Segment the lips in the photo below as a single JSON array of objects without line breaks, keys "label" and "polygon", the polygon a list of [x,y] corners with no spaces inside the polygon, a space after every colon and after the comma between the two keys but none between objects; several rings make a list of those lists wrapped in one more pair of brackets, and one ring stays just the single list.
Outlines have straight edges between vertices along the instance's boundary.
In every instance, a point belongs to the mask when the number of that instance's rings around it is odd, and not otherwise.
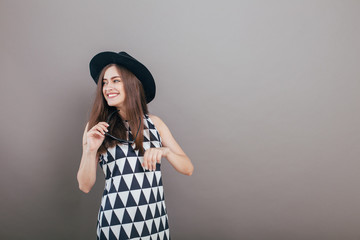
[{"label": "lips", "polygon": [[114,98],[120,94],[118,93],[108,93],[107,96],[109,99]]}]

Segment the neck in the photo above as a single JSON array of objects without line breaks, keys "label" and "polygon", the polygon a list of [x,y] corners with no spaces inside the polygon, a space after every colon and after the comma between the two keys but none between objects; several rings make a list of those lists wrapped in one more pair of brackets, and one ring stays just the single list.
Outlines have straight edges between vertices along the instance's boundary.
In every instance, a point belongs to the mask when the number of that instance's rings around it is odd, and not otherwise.
[{"label": "neck", "polygon": [[121,110],[118,112],[123,120],[127,120],[126,111],[125,110],[121,108],[117,108],[117,110]]}]

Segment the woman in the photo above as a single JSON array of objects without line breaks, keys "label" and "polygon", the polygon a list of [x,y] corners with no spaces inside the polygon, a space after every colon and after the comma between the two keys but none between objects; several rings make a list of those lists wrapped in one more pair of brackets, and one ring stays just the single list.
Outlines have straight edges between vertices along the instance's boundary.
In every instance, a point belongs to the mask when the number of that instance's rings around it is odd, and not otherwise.
[{"label": "woman", "polygon": [[93,57],[90,63],[90,73],[97,85],[96,95],[89,121],[86,126],[83,137],[83,152],[77,176],[79,187],[83,192],[88,193],[95,183],[97,163],[101,166],[105,176],[105,187],[97,220],[97,239],[170,239],[167,213],[164,198],[160,167],[160,159],[165,157],[177,171],[186,175],[192,175],[193,166],[190,160],[175,140],[165,123],[159,117],[148,114],[147,104],[155,97],[155,82],[150,72],[145,66],[125,52],[102,52]]}]

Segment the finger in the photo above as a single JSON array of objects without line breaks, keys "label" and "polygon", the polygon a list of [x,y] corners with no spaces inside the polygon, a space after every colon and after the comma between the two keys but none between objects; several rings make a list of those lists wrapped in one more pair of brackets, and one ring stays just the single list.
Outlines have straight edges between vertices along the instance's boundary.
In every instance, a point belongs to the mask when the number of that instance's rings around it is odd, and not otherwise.
[{"label": "finger", "polygon": [[[96,131],[97,130],[102,133],[105,134],[105,130],[103,126],[101,126],[97,125],[96,127]],[[107,129],[106,128],[106,130],[107,130]]]},{"label": "finger", "polygon": [[157,152],[156,151],[154,148],[151,152],[150,165],[151,163],[151,171],[154,171],[154,165],[156,157]]},{"label": "finger", "polygon": [[98,126],[99,128],[100,129],[105,133],[106,132],[108,132],[108,130],[106,126],[102,125]]},{"label": "finger", "polygon": [[148,170],[148,164],[146,160],[144,160],[143,165],[144,169],[147,170]]},{"label": "finger", "polygon": [[106,122],[100,122],[97,124],[101,124],[107,127],[109,127],[109,124]]},{"label": "finger", "polygon": [[108,130],[109,124],[105,122],[99,122],[98,125],[99,126],[105,131],[108,132]]},{"label": "finger", "polygon": [[153,171],[156,171],[156,155],[154,155],[153,164]]},{"label": "finger", "polygon": [[100,124],[96,125],[96,128],[94,128],[100,131],[105,134],[106,131],[107,133],[107,128],[103,125],[98,125]]},{"label": "finger", "polygon": [[151,171],[151,160],[152,152],[151,148],[147,150],[146,153],[146,158],[145,158],[147,165],[149,171]]},{"label": "finger", "polygon": [[142,164],[146,171],[148,168],[148,163],[147,165],[148,159],[147,161],[148,157],[148,151],[149,150],[145,151],[143,159],[143,163]]},{"label": "finger", "polygon": [[152,163],[153,171],[156,171],[156,167],[157,161],[158,152],[156,152],[153,156]]},{"label": "finger", "polygon": [[99,126],[98,125],[94,125],[90,130],[90,131],[94,131],[99,130]]},{"label": "finger", "polygon": [[89,132],[92,136],[101,136],[103,138],[105,137],[105,133],[103,129],[102,131],[102,129],[98,127],[96,127],[92,128]]},{"label": "finger", "polygon": [[155,171],[156,169],[156,162],[157,150],[155,150],[155,147],[152,151],[151,161],[151,165],[152,171]]},{"label": "finger", "polygon": [[103,133],[101,131],[95,130],[93,131],[92,131],[88,134],[91,134],[88,136],[91,136],[103,138],[105,137]]},{"label": "finger", "polygon": [[157,155],[155,163],[155,171],[156,169],[157,162],[158,163],[162,162],[161,161],[162,156],[162,152],[160,149],[157,154]]}]

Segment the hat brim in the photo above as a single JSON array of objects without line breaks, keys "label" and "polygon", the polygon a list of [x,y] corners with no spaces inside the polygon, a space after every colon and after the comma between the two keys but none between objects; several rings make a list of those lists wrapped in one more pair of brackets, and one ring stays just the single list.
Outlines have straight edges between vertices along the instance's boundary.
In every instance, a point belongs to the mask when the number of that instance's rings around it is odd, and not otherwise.
[{"label": "hat brim", "polygon": [[103,68],[109,64],[117,64],[126,68],[134,74],[140,81],[142,83],[146,98],[147,103],[151,102],[155,98],[156,89],[155,82],[153,77],[149,70],[141,63],[131,56],[125,52],[119,52],[119,53],[107,51],[108,52],[102,52],[94,56],[91,60],[89,64],[90,74],[95,82],[96,84],[98,81],[99,75]]}]

